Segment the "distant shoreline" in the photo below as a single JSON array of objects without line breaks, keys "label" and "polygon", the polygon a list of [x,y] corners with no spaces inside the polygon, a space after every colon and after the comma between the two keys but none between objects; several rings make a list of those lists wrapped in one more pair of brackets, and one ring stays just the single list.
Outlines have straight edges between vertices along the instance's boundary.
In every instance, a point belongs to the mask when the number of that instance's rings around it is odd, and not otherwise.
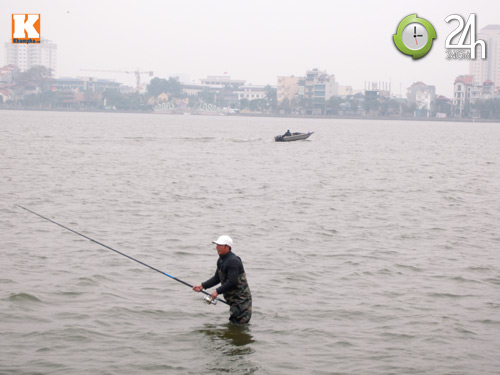
[{"label": "distant shoreline", "polygon": [[[193,116],[222,117],[250,117],[304,119],[321,119],[344,120],[374,120],[405,121],[436,122],[452,122],[475,123],[500,123],[500,119],[475,119],[453,118],[427,118],[401,117],[355,116],[337,116],[315,115],[286,115],[263,113],[233,113],[231,114],[210,115],[204,114],[188,114]],[[111,110],[82,110],[54,108],[0,108],[0,111],[54,112],[75,113],[107,113],[111,114],[115,113],[126,114],[147,114],[159,116],[183,116],[183,113],[168,114],[164,113],[157,113],[149,111],[133,111]]]},{"label": "distant shoreline", "polygon": [[474,123],[478,122],[487,123],[500,123],[500,119],[469,119],[447,118],[425,118],[403,117],[381,117],[359,116],[337,116],[315,115],[284,115],[262,114],[253,114],[242,113],[238,114],[230,114],[226,116],[261,117],[286,118],[299,118],[322,119],[344,119],[367,120],[379,120],[402,121],[418,121],[441,122],[467,122]]}]

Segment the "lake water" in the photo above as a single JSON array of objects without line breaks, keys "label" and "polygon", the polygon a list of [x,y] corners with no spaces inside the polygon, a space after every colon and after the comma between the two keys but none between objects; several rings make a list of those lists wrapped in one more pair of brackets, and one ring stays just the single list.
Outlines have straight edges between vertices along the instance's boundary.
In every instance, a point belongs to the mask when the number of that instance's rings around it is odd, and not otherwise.
[{"label": "lake water", "polygon": [[[0,230],[1,256],[0,295],[0,374],[381,374],[500,374],[500,124],[186,116],[126,114],[0,111]],[[250,325],[243,328],[228,325],[228,307],[221,303],[211,307],[186,286],[18,208],[17,203],[194,285],[212,276],[217,258],[213,240],[223,233],[234,237],[234,252],[243,259],[253,296],[254,314]],[[315,131],[308,141],[275,144],[273,137],[286,131]]]}]

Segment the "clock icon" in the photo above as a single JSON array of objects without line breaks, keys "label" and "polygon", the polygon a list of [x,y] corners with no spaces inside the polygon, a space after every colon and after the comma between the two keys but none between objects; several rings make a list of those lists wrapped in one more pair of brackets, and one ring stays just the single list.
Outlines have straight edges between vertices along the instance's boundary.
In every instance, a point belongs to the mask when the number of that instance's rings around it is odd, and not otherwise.
[{"label": "clock icon", "polygon": [[428,53],[432,46],[433,41],[436,37],[436,33],[434,28],[426,19],[418,18],[416,14],[412,14],[403,19],[398,26],[397,34],[393,35],[394,42],[396,46],[402,53],[413,56],[413,59],[417,59],[423,57]]},{"label": "clock icon", "polygon": [[416,51],[420,49],[427,44],[429,38],[427,30],[422,24],[418,23],[411,23],[405,27],[402,34],[402,40],[404,45],[408,48]]}]

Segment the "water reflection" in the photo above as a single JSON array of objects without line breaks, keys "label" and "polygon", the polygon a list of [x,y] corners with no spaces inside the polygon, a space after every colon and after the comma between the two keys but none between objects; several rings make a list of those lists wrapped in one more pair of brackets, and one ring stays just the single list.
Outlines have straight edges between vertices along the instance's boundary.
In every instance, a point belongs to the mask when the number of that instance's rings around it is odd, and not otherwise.
[{"label": "water reflection", "polygon": [[234,374],[253,374],[260,368],[250,361],[251,355],[255,351],[251,344],[255,342],[251,333],[249,325],[245,325],[241,326],[228,323],[227,324],[219,325],[206,324],[203,329],[197,330],[209,341],[208,345],[202,345],[210,351],[209,357],[212,360],[207,365],[207,369],[218,372],[230,372]]},{"label": "water reflection", "polygon": [[206,324],[204,328],[198,331],[203,333],[214,343],[224,344],[225,345],[230,344],[236,347],[242,347],[250,344],[254,342],[253,337],[251,334],[250,327],[247,325],[237,325],[229,323],[221,325],[217,326],[217,325]]}]

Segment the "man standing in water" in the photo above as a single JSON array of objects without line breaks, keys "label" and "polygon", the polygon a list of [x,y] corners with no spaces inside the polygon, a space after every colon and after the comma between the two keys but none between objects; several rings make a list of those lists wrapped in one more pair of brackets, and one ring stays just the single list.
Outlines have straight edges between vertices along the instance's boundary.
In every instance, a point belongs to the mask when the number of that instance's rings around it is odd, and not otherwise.
[{"label": "man standing in water", "polygon": [[210,288],[220,283],[221,285],[215,291],[210,294],[214,300],[219,294],[223,294],[224,298],[230,305],[230,322],[236,324],[244,324],[249,322],[252,314],[252,299],[245,272],[241,259],[231,251],[233,243],[232,239],[228,235],[223,235],[211,243],[216,244],[216,248],[219,255],[217,263],[217,268],[214,276],[201,284],[193,287],[194,291],[199,292],[204,289]]}]

